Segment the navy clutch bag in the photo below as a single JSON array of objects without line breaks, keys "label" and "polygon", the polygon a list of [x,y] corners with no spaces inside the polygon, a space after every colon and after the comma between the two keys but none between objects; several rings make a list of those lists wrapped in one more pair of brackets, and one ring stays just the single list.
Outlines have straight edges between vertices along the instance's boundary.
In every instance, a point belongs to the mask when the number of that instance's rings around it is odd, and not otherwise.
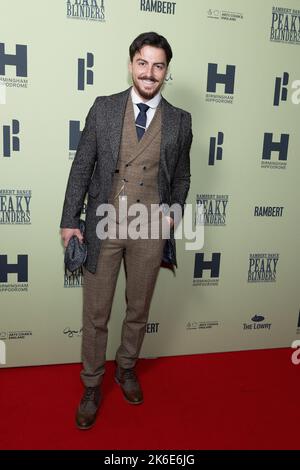
[{"label": "navy clutch bag", "polygon": [[[87,257],[87,247],[84,241],[81,244],[77,236],[73,236],[70,240],[65,251],[64,261],[65,265],[65,269],[71,272],[75,271],[81,267],[85,261]],[[85,230],[85,222],[80,218],[79,229],[84,236]]]}]

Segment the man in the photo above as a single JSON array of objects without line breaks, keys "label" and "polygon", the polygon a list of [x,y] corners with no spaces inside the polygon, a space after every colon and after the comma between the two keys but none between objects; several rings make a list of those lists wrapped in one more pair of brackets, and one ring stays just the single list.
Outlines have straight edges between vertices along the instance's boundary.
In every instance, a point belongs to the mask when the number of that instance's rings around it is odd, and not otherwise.
[{"label": "man", "polygon": [[[189,154],[192,140],[191,119],[190,114],[169,104],[160,94],[172,55],[171,47],[163,36],[152,32],[139,35],[129,47],[130,59],[129,70],[132,76],[133,86],[127,90],[114,95],[98,97],[89,111],[70,173],[66,193],[61,223],[63,243],[66,247],[73,234],[82,241],[82,235],[79,229],[79,219],[86,193],[88,193],[85,240],[87,244],[88,253],[84,268],[82,357],[84,366],[81,375],[85,389],[75,417],[78,429],[88,429],[93,426],[101,403],[101,384],[104,372],[107,338],[107,328],[120,266],[123,258],[126,275],[126,294],[127,308],[122,330],[121,344],[116,354],[117,367],[115,377],[127,401],[132,404],[143,403],[143,393],[134,369],[143,341],[148,318],[150,305],[166,242],[162,237],[152,238],[121,238],[119,234],[122,226],[130,219],[130,215],[122,218],[119,211],[122,201],[126,200],[129,206],[136,203],[143,204],[148,210],[153,203],[162,210],[170,228],[170,254],[173,265],[177,266],[174,234],[174,214],[168,211],[169,205],[178,204],[183,211],[190,184],[190,159]],[[114,237],[103,239],[97,235],[99,219],[97,207],[107,203],[117,210],[119,217],[113,219],[116,223],[118,235]]]}]

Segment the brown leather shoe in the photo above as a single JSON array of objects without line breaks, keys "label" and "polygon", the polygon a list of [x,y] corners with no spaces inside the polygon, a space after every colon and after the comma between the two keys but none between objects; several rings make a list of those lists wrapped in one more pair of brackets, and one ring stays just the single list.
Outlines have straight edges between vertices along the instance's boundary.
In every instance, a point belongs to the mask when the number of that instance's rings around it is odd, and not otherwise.
[{"label": "brown leather shoe", "polygon": [[100,387],[98,386],[94,387],[85,387],[84,393],[77,410],[76,417],[76,424],[79,429],[84,430],[90,429],[94,424],[96,420],[97,414],[100,407],[102,396],[101,398]]},{"label": "brown leather shoe", "polygon": [[115,380],[120,386],[122,390],[123,394],[125,398],[129,403],[134,405],[143,403],[143,394],[134,369],[133,368],[129,369],[125,369],[118,366],[116,370]]}]

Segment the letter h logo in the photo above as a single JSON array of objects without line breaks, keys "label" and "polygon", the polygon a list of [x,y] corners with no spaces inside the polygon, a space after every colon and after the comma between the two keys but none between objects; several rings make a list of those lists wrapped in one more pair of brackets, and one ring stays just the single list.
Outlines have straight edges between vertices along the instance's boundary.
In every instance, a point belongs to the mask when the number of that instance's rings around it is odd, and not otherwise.
[{"label": "letter h logo", "polygon": [[264,135],[263,152],[262,159],[265,160],[270,160],[271,158],[271,152],[279,152],[279,158],[277,158],[281,161],[285,161],[287,160],[288,150],[289,138],[289,134],[281,134],[280,142],[275,142],[271,139],[273,139],[273,134],[271,133],[265,133]]},{"label": "letter h logo", "polygon": [[7,255],[0,255],[0,282],[8,282],[8,273],[16,273],[17,275],[18,282],[28,282],[28,255],[18,255],[18,262],[15,264],[9,264],[7,261]]},{"label": "letter h logo", "polygon": [[209,63],[208,65],[207,88],[207,92],[216,93],[216,87],[217,83],[224,84],[225,86],[225,94],[233,94],[234,92],[235,69],[235,65],[226,65],[226,73],[222,74],[217,72],[218,64],[213,63]]},{"label": "letter h logo", "polygon": [[213,278],[217,278],[219,277],[220,267],[220,263],[221,253],[213,253],[212,256],[212,260],[210,261],[204,261],[204,253],[196,253],[195,259],[194,272],[194,278],[202,278],[203,276],[203,271],[205,270],[209,270],[211,274],[210,277]]},{"label": "letter h logo", "polygon": [[0,75],[5,75],[5,71],[6,65],[11,65],[16,67],[16,76],[21,77],[27,77],[27,46],[18,44],[16,46],[16,54],[5,54],[5,44],[0,42]]}]

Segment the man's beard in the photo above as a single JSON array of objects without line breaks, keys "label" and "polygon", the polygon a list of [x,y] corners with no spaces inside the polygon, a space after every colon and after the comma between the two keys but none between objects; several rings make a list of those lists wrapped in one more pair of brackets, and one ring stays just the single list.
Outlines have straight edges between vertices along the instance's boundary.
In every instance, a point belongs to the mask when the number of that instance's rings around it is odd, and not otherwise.
[{"label": "man's beard", "polygon": [[[146,100],[150,100],[158,93],[161,88],[163,83],[152,91],[147,92],[141,89],[139,85],[139,80],[135,80],[133,77],[133,83],[136,89],[141,97]],[[146,79],[147,79],[147,77],[143,77]],[[155,83],[158,83],[156,80]],[[140,80],[142,78],[141,76]]]}]

